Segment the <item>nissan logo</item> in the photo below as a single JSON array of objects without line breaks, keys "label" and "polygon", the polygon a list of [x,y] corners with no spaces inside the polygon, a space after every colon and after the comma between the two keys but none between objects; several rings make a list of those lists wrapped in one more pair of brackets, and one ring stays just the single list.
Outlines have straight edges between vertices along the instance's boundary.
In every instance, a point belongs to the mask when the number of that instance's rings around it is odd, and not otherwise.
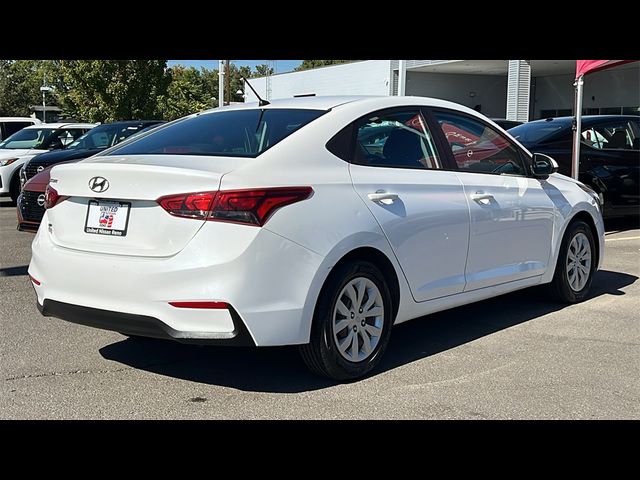
[{"label": "nissan logo", "polygon": [[44,170],[44,166],[40,165],[42,166],[38,166],[36,171],[38,172],[36,173],[39,173],[43,171]]},{"label": "nissan logo", "polygon": [[109,184],[108,180],[103,177],[94,177],[89,180],[89,188],[95,192],[100,193],[104,192],[109,188]]},{"label": "nissan logo", "polygon": [[37,204],[41,207],[43,207],[45,204],[45,194],[40,194],[37,199]]}]

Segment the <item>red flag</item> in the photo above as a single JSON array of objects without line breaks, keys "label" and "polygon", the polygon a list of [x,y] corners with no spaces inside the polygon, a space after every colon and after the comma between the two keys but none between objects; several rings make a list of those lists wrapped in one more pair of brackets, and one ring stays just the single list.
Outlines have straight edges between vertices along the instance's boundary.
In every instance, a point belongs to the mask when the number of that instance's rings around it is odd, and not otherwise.
[{"label": "red flag", "polygon": [[635,60],[577,60],[576,69],[576,79],[583,75],[596,71],[602,70],[618,65],[634,61]]}]

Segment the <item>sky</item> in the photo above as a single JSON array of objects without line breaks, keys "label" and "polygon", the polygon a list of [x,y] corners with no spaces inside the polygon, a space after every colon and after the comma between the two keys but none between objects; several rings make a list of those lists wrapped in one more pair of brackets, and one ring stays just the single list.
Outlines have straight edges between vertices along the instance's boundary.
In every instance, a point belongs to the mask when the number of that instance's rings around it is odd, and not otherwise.
[{"label": "sky", "polygon": [[[168,66],[181,65],[188,67],[192,66],[197,68],[204,67],[208,69],[217,69],[219,60],[168,60]],[[291,71],[300,64],[303,60],[277,60],[276,71],[277,73],[281,73]],[[239,66],[248,66],[253,69],[256,65],[267,63],[267,60],[231,60],[232,64]]]}]

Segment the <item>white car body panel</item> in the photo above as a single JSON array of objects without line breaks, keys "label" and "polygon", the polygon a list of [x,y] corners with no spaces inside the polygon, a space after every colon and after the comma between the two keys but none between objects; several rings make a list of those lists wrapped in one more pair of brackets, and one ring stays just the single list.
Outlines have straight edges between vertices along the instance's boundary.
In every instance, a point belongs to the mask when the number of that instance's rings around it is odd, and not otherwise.
[{"label": "white car body panel", "polygon": [[[33,243],[33,257],[28,271],[41,285],[34,285],[40,305],[47,299],[86,307],[158,318],[177,331],[211,339],[234,328],[225,310],[195,311],[168,306],[168,301],[222,301],[233,306],[258,346],[308,343],[315,304],[331,269],[349,253],[362,248],[378,252],[388,260],[397,277],[399,300],[395,323],[552,280],[563,231],[575,214],[589,214],[596,228],[602,262],[604,228],[596,202],[571,179],[555,174],[544,180],[523,177],[367,167],[349,164],[326,150],[327,141],[350,122],[374,110],[400,105],[449,107],[483,119],[476,111],[448,102],[420,97],[311,98],[273,102],[268,108],[329,108],[333,109],[255,158],[235,158],[158,155],[113,156],[97,155],[78,164],[54,166],[52,180],[59,193],[73,197],[48,210]],[[172,217],[154,202],[159,196],[190,192],[277,187],[281,186],[312,186],[312,197],[278,209],[263,227]],[[83,232],[87,198],[111,198],[132,202],[140,213],[126,238],[90,235]],[[367,201],[367,194],[378,189],[394,190],[404,202],[404,213]],[[501,209],[483,208],[468,197],[480,187],[490,189]],[[88,180],[95,175],[110,179],[110,190],[100,195],[88,190]],[[218,112],[258,107],[254,104],[217,108]],[[510,249],[499,246],[511,241]]]}]

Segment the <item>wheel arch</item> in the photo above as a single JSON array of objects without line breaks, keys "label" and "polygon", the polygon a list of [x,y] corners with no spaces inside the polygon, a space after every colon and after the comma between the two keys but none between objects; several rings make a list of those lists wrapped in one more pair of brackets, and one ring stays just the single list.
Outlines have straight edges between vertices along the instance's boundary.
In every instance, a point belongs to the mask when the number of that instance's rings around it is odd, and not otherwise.
[{"label": "wheel arch", "polygon": [[599,265],[600,259],[600,252],[603,245],[600,243],[603,241],[600,237],[595,221],[590,213],[584,210],[581,210],[571,217],[571,218],[567,223],[563,232],[563,239],[569,226],[576,221],[582,221],[586,223],[591,230],[596,246],[594,253],[596,257],[595,262],[594,262],[596,266]]},{"label": "wheel arch", "polygon": [[394,264],[392,254],[384,252],[384,245],[381,249],[374,245],[366,244],[354,247],[347,251],[339,248],[339,253],[326,257],[324,268],[320,268],[314,283],[319,286],[311,289],[304,310],[304,316],[307,320],[303,335],[308,342],[313,325],[313,319],[318,301],[332,273],[338,268],[348,262],[359,260],[368,261],[380,269],[386,280],[392,296],[394,322],[398,312],[404,287],[401,283],[404,279],[399,266]]},{"label": "wheel arch", "polygon": [[603,236],[604,230],[600,231],[599,224],[603,230],[602,221],[598,221],[590,210],[582,209],[574,212],[564,223],[562,230],[559,235],[556,242],[554,242],[554,250],[552,254],[552,264],[550,261],[550,266],[553,265],[553,268],[549,268],[542,279],[541,283],[546,283],[551,282],[555,273],[559,259],[559,252],[566,233],[570,225],[579,220],[584,221],[589,227],[596,243],[594,251],[596,270],[600,267],[604,249]]}]

